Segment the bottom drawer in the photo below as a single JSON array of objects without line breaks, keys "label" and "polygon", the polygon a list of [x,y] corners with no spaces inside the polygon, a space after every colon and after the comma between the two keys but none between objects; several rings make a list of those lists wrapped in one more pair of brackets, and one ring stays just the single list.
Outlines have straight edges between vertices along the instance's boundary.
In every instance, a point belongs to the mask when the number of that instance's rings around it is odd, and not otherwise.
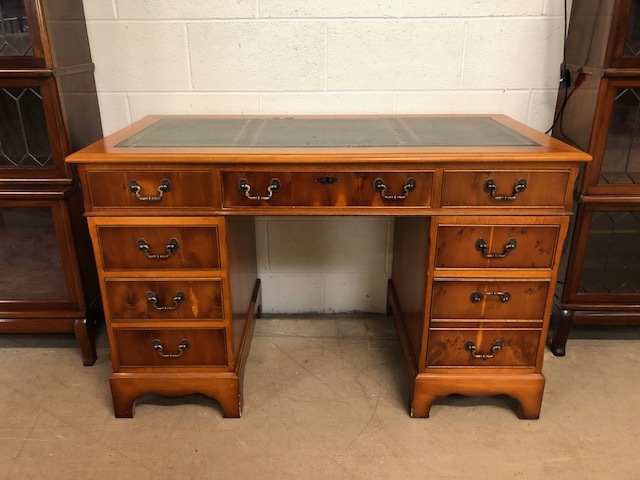
[{"label": "bottom drawer", "polygon": [[430,330],[429,335],[427,359],[427,366],[478,366],[535,367],[541,331],[536,329],[528,330]]},{"label": "bottom drawer", "polygon": [[227,366],[227,354],[225,328],[193,329],[186,328],[163,329],[114,328],[113,333],[120,367],[165,367],[188,366]]}]

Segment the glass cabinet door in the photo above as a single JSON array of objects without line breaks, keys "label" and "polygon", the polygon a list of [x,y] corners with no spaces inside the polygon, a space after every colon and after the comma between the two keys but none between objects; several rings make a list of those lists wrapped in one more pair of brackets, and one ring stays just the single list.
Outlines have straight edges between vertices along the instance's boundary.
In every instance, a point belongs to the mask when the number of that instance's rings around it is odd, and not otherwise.
[{"label": "glass cabinet door", "polygon": [[578,289],[578,294],[614,295],[619,294],[638,294],[640,290],[640,211],[633,211],[597,210],[587,212],[588,228],[586,245]]},{"label": "glass cabinet door", "polygon": [[38,0],[0,0],[0,68],[39,67],[45,67],[44,55],[40,36],[41,27],[36,14],[38,9],[36,4]]},{"label": "glass cabinet door", "polygon": [[632,0],[629,9],[626,24],[626,34],[622,53],[622,57],[628,59],[633,59],[638,60],[640,55],[640,6],[638,0]]},{"label": "glass cabinet door", "polygon": [[607,51],[607,59],[604,66],[618,68],[640,68],[640,0],[614,0],[612,18],[604,12],[607,12],[606,8],[598,8],[604,5],[609,5],[611,2],[603,2],[600,0],[589,0],[594,6],[594,11],[601,15],[611,26],[608,39],[602,38],[603,42],[608,40]]},{"label": "glass cabinet door", "polygon": [[60,225],[61,217],[60,207],[55,203],[49,206],[44,205],[34,206],[11,206],[7,204],[0,205],[0,277],[0,300],[5,310],[10,302],[47,302],[56,301],[67,302],[71,300],[60,246],[66,239],[66,235]]},{"label": "glass cabinet door", "polygon": [[56,130],[62,122],[59,111],[47,106],[58,103],[54,77],[41,79],[21,78],[4,78],[0,77],[0,114],[2,118],[0,122],[0,178],[60,178],[69,176],[69,167],[64,164],[66,146],[61,143],[60,134]]},{"label": "glass cabinet door", "polygon": [[0,167],[37,168],[49,168],[53,165],[51,148],[48,137],[41,92],[39,87],[24,87],[20,88],[0,88],[0,111],[4,115],[4,120],[0,125]]},{"label": "glass cabinet door", "polygon": [[640,87],[627,86],[615,88],[615,94],[612,99],[613,103],[604,151],[602,157],[602,164],[598,181],[600,185],[640,184]]},{"label": "glass cabinet door", "polygon": [[583,194],[592,195],[636,195],[640,194],[640,76],[631,78],[603,78],[601,90],[604,94],[595,115],[594,128],[591,134],[589,153],[593,156],[593,160],[587,164],[581,189]]}]

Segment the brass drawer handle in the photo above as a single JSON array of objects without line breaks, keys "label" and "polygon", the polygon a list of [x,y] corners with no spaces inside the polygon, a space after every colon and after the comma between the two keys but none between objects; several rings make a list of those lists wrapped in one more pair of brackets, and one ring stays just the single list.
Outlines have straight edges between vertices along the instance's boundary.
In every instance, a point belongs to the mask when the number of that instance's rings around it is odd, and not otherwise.
[{"label": "brass drawer handle", "polygon": [[131,179],[129,182],[129,189],[135,194],[136,198],[142,201],[160,201],[163,197],[164,193],[169,191],[173,188],[170,179],[163,179],[158,187],[158,196],[144,196],[140,194],[141,188],[139,184],[136,179]]},{"label": "brass drawer handle", "polygon": [[475,346],[474,342],[469,340],[464,343],[464,349],[470,352],[470,359],[480,359],[484,360],[493,358],[503,347],[503,341],[500,339],[494,341],[491,349],[491,353],[481,354],[476,352],[477,347]]},{"label": "brass drawer handle", "polygon": [[492,179],[487,179],[485,182],[483,187],[484,191],[490,193],[491,197],[496,200],[503,201],[511,201],[516,199],[519,195],[522,192],[526,189],[527,185],[526,181],[523,179],[519,179],[514,187],[513,192],[511,196],[506,195],[500,196],[496,194],[497,190],[497,187]]},{"label": "brass drawer handle", "polygon": [[163,345],[159,339],[154,339],[152,342],[152,347],[157,352],[160,357],[165,358],[176,358],[181,357],[186,350],[190,347],[190,342],[186,339],[182,339],[178,347],[178,353],[174,354],[167,354],[163,352]]},{"label": "brass drawer handle", "polygon": [[152,259],[165,259],[169,258],[172,254],[179,246],[177,239],[171,238],[166,246],[166,254],[154,254],[150,253],[150,248],[147,242],[144,238],[139,238],[137,242],[138,247],[144,254],[147,258]]},{"label": "brass drawer handle", "polygon": [[383,199],[388,200],[402,200],[406,199],[410,191],[414,190],[416,186],[416,182],[414,178],[410,177],[407,180],[403,188],[403,194],[399,195],[387,195],[386,192],[387,187],[385,184],[383,179],[377,178],[374,180],[373,187],[375,191],[380,193]]},{"label": "brass drawer handle", "polygon": [[510,292],[506,291],[502,292],[498,291],[491,291],[482,293],[475,291],[470,294],[470,301],[473,303],[477,303],[481,301],[485,296],[498,296],[501,303],[507,303],[510,299]]},{"label": "brass drawer handle", "polygon": [[157,310],[162,310],[160,311],[169,310],[176,310],[179,303],[185,300],[185,294],[180,291],[176,292],[173,298],[173,306],[158,306],[158,299],[156,295],[153,291],[147,291],[146,298],[147,302],[151,302],[153,307]]},{"label": "brass drawer handle", "polygon": [[265,196],[254,196],[250,195],[251,186],[246,178],[241,178],[238,183],[239,189],[244,192],[247,199],[261,201],[268,200],[272,198],[274,192],[278,192],[281,187],[281,183],[279,179],[275,178],[272,179],[267,189],[269,194]]},{"label": "brass drawer handle", "polygon": [[515,238],[510,238],[505,245],[503,254],[495,253],[487,253],[488,247],[484,239],[480,238],[476,241],[475,246],[476,250],[480,251],[483,257],[488,258],[503,258],[507,257],[511,250],[515,249],[517,245]]}]

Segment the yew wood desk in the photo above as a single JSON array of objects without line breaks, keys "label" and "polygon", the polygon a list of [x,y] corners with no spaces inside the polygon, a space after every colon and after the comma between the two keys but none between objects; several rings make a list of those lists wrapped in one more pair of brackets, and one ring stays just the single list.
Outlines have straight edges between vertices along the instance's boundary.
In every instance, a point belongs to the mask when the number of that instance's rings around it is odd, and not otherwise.
[{"label": "yew wood desk", "polygon": [[454,393],[478,396],[506,394],[519,400],[522,418],[539,417],[545,380],[541,370],[556,277],[571,212],[573,186],[580,164],[591,157],[504,116],[253,117],[148,117],[68,157],[67,161],[78,165],[106,315],[113,370],[110,382],[117,417],[132,417],[135,398],[149,392],[175,397],[199,392],[218,401],[225,417],[241,416],[243,374],[256,317],[260,314],[260,284],[256,270],[254,217],[260,215],[379,215],[396,217],[392,274],[388,291],[388,310],[395,320],[410,378],[410,414],[427,418],[434,399]]}]

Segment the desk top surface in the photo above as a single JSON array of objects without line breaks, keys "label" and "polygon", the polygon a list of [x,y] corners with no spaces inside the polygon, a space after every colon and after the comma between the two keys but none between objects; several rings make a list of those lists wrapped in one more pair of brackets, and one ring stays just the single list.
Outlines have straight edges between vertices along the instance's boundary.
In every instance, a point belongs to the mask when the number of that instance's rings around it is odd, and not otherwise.
[{"label": "desk top surface", "polygon": [[443,154],[451,156],[460,155],[500,153],[507,156],[560,154],[575,160],[588,160],[587,155],[563,143],[502,115],[466,115],[434,116],[407,115],[403,116],[280,117],[228,116],[150,116],[119,131],[68,157],[69,162],[83,162],[106,154],[118,157],[135,157],[147,155],[233,155],[236,160],[253,159],[257,156],[315,156],[338,155],[371,157],[376,155],[429,156]]},{"label": "desk top surface", "polygon": [[533,146],[537,143],[489,117],[380,117],[376,118],[179,118],[162,118],[118,144],[117,147],[177,148],[203,147],[222,148],[331,148],[473,146]]}]

